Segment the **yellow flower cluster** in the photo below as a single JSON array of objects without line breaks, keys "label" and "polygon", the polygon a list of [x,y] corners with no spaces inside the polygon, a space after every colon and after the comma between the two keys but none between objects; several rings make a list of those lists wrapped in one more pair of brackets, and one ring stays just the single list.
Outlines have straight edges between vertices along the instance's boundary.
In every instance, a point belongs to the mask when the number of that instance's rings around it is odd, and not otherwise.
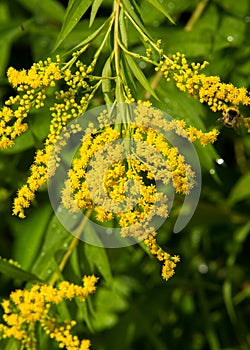
[{"label": "yellow flower cluster", "polygon": [[[206,103],[213,112],[219,111],[226,112],[229,107],[234,107],[239,113],[239,107],[242,105],[250,106],[250,95],[246,88],[237,88],[232,83],[222,83],[219,76],[207,76],[199,71],[204,69],[208,64],[206,61],[202,64],[193,62],[189,65],[184,54],[177,53],[173,56],[171,61],[168,57],[158,65],[160,66],[155,69],[160,70],[169,82],[172,75],[177,87],[182,91],[187,91],[189,95],[199,99],[201,103]],[[241,117],[248,132],[250,132],[250,118]]]},{"label": "yellow flower cluster", "polygon": [[83,277],[83,282],[84,286],[75,285],[66,281],[61,282],[57,288],[43,284],[35,284],[28,290],[17,290],[11,293],[9,299],[3,300],[1,304],[4,311],[3,319],[6,324],[0,324],[0,338],[4,339],[13,337],[22,343],[23,349],[32,350],[36,349],[35,327],[38,321],[46,333],[51,339],[55,339],[59,344],[59,348],[65,348],[68,350],[88,350],[90,345],[90,340],[84,340],[80,341],[77,336],[71,334],[71,328],[77,323],[74,321],[65,321],[65,325],[59,325],[52,313],[51,308],[52,304],[58,304],[64,300],[70,300],[77,297],[81,300],[85,300],[88,295],[95,292],[98,278],[93,275]]},{"label": "yellow flower cluster", "polygon": [[58,57],[57,62],[53,62],[49,57],[46,61],[33,64],[33,65],[27,72],[26,70],[18,71],[12,67],[8,68],[7,75],[10,83],[15,89],[16,87],[19,94],[15,97],[10,97],[5,103],[5,105],[0,112],[0,148],[6,148],[11,146],[15,143],[13,140],[27,130],[28,124],[23,122],[32,108],[38,109],[44,106],[44,101],[46,98],[46,92],[48,88],[55,86],[55,81],[61,79],[62,77],[59,66],[60,61]]},{"label": "yellow flower cluster", "polygon": [[[166,217],[168,210],[168,199],[165,194],[157,191],[155,181],[168,185],[171,181],[176,193],[188,194],[193,185],[194,173],[190,164],[186,163],[183,155],[179,153],[178,148],[171,145],[161,131],[167,132],[171,131],[191,141],[199,140],[203,146],[216,140],[217,129],[206,133],[191,127],[187,127],[184,121],[173,120],[169,121],[165,119],[162,112],[144,103],[140,103],[134,110],[134,120],[129,126],[130,139],[126,138],[127,129],[118,131],[116,126],[110,126],[108,120],[104,118],[105,113],[100,118],[100,130],[93,129],[92,124],[88,128],[90,132],[83,140],[77,155],[72,162],[62,195],[62,204],[72,212],[90,209],[95,211],[97,220],[101,222],[112,220],[115,218],[122,229],[120,233],[124,236],[132,236],[141,239],[147,236],[148,223],[154,215]],[[132,142],[134,149],[131,154],[131,148]],[[123,140],[123,144],[116,141]]]},{"label": "yellow flower cluster", "polygon": [[156,232],[152,232],[150,236],[146,239],[145,238],[144,243],[149,249],[151,254],[156,256],[157,259],[161,262],[163,262],[162,269],[162,275],[163,279],[167,280],[174,275],[175,271],[176,263],[180,261],[180,257],[176,255],[172,256],[161,248],[156,241],[156,237],[157,233]]},{"label": "yellow flower cluster", "polygon": [[[0,112],[0,148],[5,148],[13,146],[15,138],[27,130],[28,126],[24,121],[27,116],[34,109],[39,109],[44,107],[48,93],[54,93],[55,103],[49,107],[51,114],[50,132],[44,143],[44,149],[36,152],[33,164],[30,169],[31,174],[27,181],[27,184],[20,189],[17,196],[14,201],[13,213],[21,218],[25,218],[24,209],[28,207],[35,196],[35,192],[46,183],[48,176],[54,174],[48,174],[47,169],[52,149],[60,134],[71,119],[75,118],[84,113],[100,82],[94,85],[90,85],[86,80],[90,80],[91,74],[94,68],[94,61],[88,66],[84,65],[78,58],[78,53],[74,53],[70,64],[63,66],[58,55],[55,63],[49,58],[43,62],[35,63],[27,72],[26,70],[18,71],[11,67],[7,73],[9,81],[18,92],[18,96],[9,98]],[[55,91],[53,88],[59,79],[64,83],[63,90]]]}]

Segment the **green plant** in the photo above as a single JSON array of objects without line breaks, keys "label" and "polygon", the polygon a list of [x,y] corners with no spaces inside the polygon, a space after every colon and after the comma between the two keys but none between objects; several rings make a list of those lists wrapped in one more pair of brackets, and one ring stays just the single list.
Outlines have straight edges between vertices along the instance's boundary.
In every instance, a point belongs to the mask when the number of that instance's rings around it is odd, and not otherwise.
[{"label": "green plant", "polygon": [[[76,332],[80,338],[90,337],[93,348],[131,349],[136,347],[163,349],[187,348],[192,349],[248,349],[250,339],[245,321],[250,311],[243,308],[249,295],[247,277],[247,244],[249,229],[247,205],[249,201],[249,122],[248,111],[250,100],[248,91],[247,0],[240,6],[229,0],[224,2],[190,1],[161,2],[157,0],[70,1],[65,11],[61,2],[48,0],[41,3],[32,0],[29,4],[22,0],[13,2],[13,8],[6,2],[2,2],[3,24],[9,40],[3,41],[2,74],[10,56],[10,65],[18,66],[7,70],[8,81],[18,91],[15,97],[6,89],[1,113],[0,138],[3,175],[1,210],[7,214],[3,222],[7,232],[11,230],[12,250],[8,256],[3,252],[8,243],[8,234],[3,236],[2,255],[8,258],[12,257],[22,265],[17,266],[5,259],[0,261],[1,271],[15,282],[3,281],[3,298],[12,289],[18,287],[31,298],[29,291],[41,291],[38,283],[45,284],[44,289],[68,279],[78,286],[83,275],[95,274],[101,276],[96,295],[82,304],[76,299],[67,304],[61,300],[55,308],[51,324],[44,326],[44,317],[22,333],[13,334],[2,324],[2,344],[8,349],[30,348],[35,349],[56,348],[57,344],[41,331],[52,333],[56,322],[65,322],[77,321]],[[25,71],[10,50],[17,47],[15,38],[29,37],[33,63],[28,64],[30,57],[25,53]],[[88,222],[89,217],[95,226],[114,233],[117,228],[123,240],[106,244]],[[203,185],[197,211],[190,222],[194,208],[185,216],[182,208],[190,211],[190,204],[195,206],[199,193],[199,170],[191,143],[198,154],[203,175]],[[87,348],[90,344],[63,340],[64,325],[55,337],[66,349]],[[3,300],[4,320],[9,327],[23,325],[17,319],[14,325],[8,302]],[[178,239],[171,237],[178,214],[183,219],[179,225],[186,234]],[[167,220],[156,227],[151,223],[152,213],[159,218],[167,216]],[[168,281],[180,259],[176,275],[166,284],[160,278],[158,259],[162,265],[162,278]],[[182,207],[190,193],[196,193],[196,199]],[[78,215],[74,228],[67,226],[73,215]],[[11,201],[16,191],[12,212],[20,218],[11,218]],[[11,25],[7,24],[12,12],[16,14]],[[224,127],[214,127],[218,117]],[[48,179],[50,202],[45,188]],[[73,157],[67,144],[75,147]],[[115,246],[128,246],[121,249],[108,249]],[[196,322],[201,312],[203,323]],[[231,156],[227,144],[235,150]],[[190,20],[185,21],[185,16],[191,12]],[[172,208],[171,192],[175,194]],[[62,201],[56,199],[62,192]],[[42,293],[44,305],[48,302]],[[206,58],[211,57],[209,67]],[[232,62],[238,63],[231,69]]]}]

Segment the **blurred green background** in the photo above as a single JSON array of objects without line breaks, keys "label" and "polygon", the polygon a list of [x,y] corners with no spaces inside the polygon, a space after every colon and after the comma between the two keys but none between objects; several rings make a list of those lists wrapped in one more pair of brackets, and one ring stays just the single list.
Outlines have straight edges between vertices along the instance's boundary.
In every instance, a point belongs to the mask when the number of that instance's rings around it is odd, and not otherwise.
[{"label": "blurred green background", "polygon": [[[81,274],[97,272],[102,278],[96,294],[91,298],[88,327],[79,326],[79,334],[91,339],[93,350],[135,350],[139,349],[174,350],[250,350],[250,143],[250,136],[243,132],[239,135],[234,130],[219,126],[221,132],[215,145],[203,149],[197,146],[203,173],[201,198],[194,216],[182,232],[173,235],[172,230],[178,214],[179,203],[177,199],[169,219],[159,231],[159,240],[163,247],[172,254],[180,254],[181,260],[177,267],[175,276],[165,283],[161,278],[159,263],[145,253],[139,245],[126,248],[103,250],[80,243],[64,271],[64,278],[77,283]],[[141,9],[141,15],[148,30],[156,40],[160,38],[164,49],[168,54],[179,52],[185,53],[189,61],[199,62],[206,60],[210,62],[205,74],[219,75],[224,82],[231,82],[238,87],[250,88],[250,4],[248,0],[212,0],[208,1],[186,0],[163,0],[176,25],[172,25],[167,19],[145,0],[137,1]],[[0,198],[1,232],[0,256],[17,260],[24,270],[35,272],[46,279],[52,267],[43,263],[40,254],[47,237],[56,236],[56,226],[46,189],[40,191],[34,204],[27,212],[27,218],[23,221],[11,215],[12,201],[18,188],[25,182],[36,149],[41,147],[49,129],[50,114],[48,110],[42,110],[29,117],[30,129],[17,140],[15,147],[0,152]],[[63,21],[67,1],[51,0],[0,0],[0,104],[14,92],[7,83],[6,68],[13,65],[16,69],[29,68],[33,63],[50,55]],[[153,104],[175,117],[182,118],[192,125],[208,130],[212,129],[220,116],[176,89],[174,85],[160,80],[156,87],[160,101],[152,100]],[[98,27],[111,12],[112,0],[104,0],[93,26],[89,28],[89,10],[57,51],[62,55]],[[24,281],[1,273],[1,298],[6,297],[14,288],[24,287]],[[143,45],[131,29],[130,42],[134,51],[143,52]],[[142,61],[140,66],[149,79],[154,80],[156,72]],[[204,4],[203,10],[190,28],[190,21],[199,4]],[[59,227],[58,246],[67,240],[67,234]],[[79,320],[84,319],[76,307],[69,310]],[[86,53],[86,61],[90,61],[97,44]],[[92,106],[102,103],[101,95],[93,99]],[[250,116],[250,109],[245,107],[241,112],[246,116]],[[51,261],[56,261],[58,251],[51,253]],[[46,344],[41,349],[54,349],[54,344]],[[145,97],[145,91],[139,90],[138,99]]]}]

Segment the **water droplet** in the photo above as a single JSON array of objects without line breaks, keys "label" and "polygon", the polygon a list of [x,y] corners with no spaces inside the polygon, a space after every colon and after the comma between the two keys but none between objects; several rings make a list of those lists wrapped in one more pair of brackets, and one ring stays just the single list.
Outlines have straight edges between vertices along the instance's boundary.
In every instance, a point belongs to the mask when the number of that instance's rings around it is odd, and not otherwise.
[{"label": "water droplet", "polygon": [[250,22],[250,16],[246,16],[245,18],[245,22],[248,23]]},{"label": "water droplet", "polygon": [[113,231],[111,228],[107,228],[109,229],[106,229],[106,233],[109,235],[111,235]]},{"label": "water droplet", "polygon": [[139,62],[139,65],[141,69],[142,69],[146,68],[147,64],[143,61]]},{"label": "water droplet", "polygon": [[209,171],[211,175],[214,175],[215,174],[215,170],[214,169],[210,169],[210,171]]},{"label": "water droplet", "polygon": [[234,41],[234,37],[230,35],[227,37],[227,41],[232,42]]},{"label": "water droplet", "polygon": [[75,214],[71,217],[75,220],[77,219],[77,215]]},{"label": "water droplet", "polygon": [[45,254],[45,252],[43,250],[41,253],[41,256],[44,256]]},{"label": "water droplet", "polygon": [[164,100],[167,104],[170,100],[170,99],[166,97]]},{"label": "water droplet", "polygon": [[63,245],[66,249],[68,247],[68,243],[65,242]]},{"label": "water droplet", "polygon": [[51,274],[52,270],[50,269],[48,269],[47,272],[47,274]]},{"label": "water droplet", "polygon": [[201,263],[198,267],[198,271],[203,274],[206,274],[208,271],[208,267],[205,263]]},{"label": "water droplet", "polygon": [[220,158],[218,158],[217,160],[216,158],[216,163],[220,165],[222,165],[224,163],[224,159]]},{"label": "water droplet", "polygon": [[167,5],[169,9],[173,9],[175,6],[176,5],[172,2],[169,2],[168,5]]},{"label": "water droplet", "polygon": [[59,213],[62,212],[62,207],[60,205],[57,209],[57,210]]}]

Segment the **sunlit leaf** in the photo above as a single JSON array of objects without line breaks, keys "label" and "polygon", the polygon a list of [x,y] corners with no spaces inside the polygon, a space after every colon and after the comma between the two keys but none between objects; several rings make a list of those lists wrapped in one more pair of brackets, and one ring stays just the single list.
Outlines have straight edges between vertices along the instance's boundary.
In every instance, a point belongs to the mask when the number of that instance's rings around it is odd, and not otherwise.
[{"label": "sunlit leaf", "polygon": [[[88,44],[97,38],[99,39],[103,30],[108,23],[110,22],[110,18],[103,23],[103,20],[101,19],[96,19],[91,29],[90,30],[89,26],[87,27],[85,23],[81,23],[81,25],[78,30],[80,31],[75,33],[77,34],[70,34],[73,36],[81,34],[81,32],[84,32],[85,33],[84,38],[86,35],[86,38],[70,50],[73,51],[73,52]],[[93,29],[96,23],[97,23],[98,26],[96,30],[94,32]]]},{"label": "sunlit leaf", "polygon": [[131,70],[136,78],[144,88],[145,90],[150,92],[152,96],[154,96],[157,100],[158,98],[153,89],[152,89],[148,80],[145,76],[141,69],[138,66],[133,59],[133,58],[126,54],[125,55],[126,59]]},{"label": "sunlit leaf", "polygon": [[95,19],[97,12],[103,1],[104,0],[94,0],[92,5],[90,17],[90,21],[89,26],[91,27]]},{"label": "sunlit leaf", "polygon": [[166,16],[171,23],[175,24],[174,20],[172,18],[169,14],[165,5],[166,3],[165,1],[161,2],[158,0],[145,0],[147,1],[152,5],[160,12]]},{"label": "sunlit leaf", "polygon": [[102,90],[106,104],[112,104],[112,96],[111,85],[111,81],[108,79],[104,79],[107,78],[108,78],[112,76],[112,70],[111,65],[112,59],[112,55],[107,59],[102,71],[102,75],[104,78],[102,81]]},{"label": "sunlit leaf", "polygon": [[126,10],[128,15],[132,18],[135,23],[142,31],[144,33],[148,36],[150,36],[150,35],[146,29],[141,19],[137,13],[139,12],[137,11],[135,11],[135,7],[133,6],[129,0],[123,0],[124,5],[125,9]]},{"label": "sunlit leaf", "polygon": [[91,4],[93,0],[84,0],[86,1],[79,0],[75,0],[70,3],[71,6],[68,6],[65,16],[61,31],[58,36],[57,40],[55,44],[54,50],[60,45],[67,36],[73,29],[87,10]]}]

